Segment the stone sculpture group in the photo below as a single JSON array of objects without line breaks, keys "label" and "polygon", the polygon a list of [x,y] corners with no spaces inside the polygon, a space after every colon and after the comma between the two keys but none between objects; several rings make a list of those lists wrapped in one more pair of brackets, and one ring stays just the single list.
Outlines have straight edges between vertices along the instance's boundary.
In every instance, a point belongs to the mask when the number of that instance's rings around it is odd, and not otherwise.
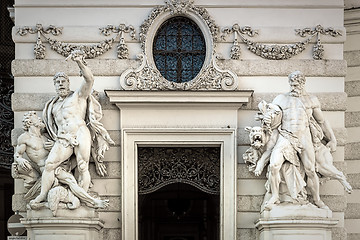
[{"label": "stone sculpture group", "polygon": [[[61,72],[54,75],[54,84],[57,95],[46,103],[41,120],[34,111],[26,113],[23,120],[24,133],[19,136],[14,156],[14,177],[24,179],[24,185],[26,190],[25,199],[29,201],[29,207],[34,210],[48,207],[55,217],[59,207],[74,209],[80,207],[81,203],[93,208],[105,208],[109,205],[109,201],[93,197],[88,192],[91,182],[91,178],[89,170],[89,163],[91,158],[95,162],[97,173],[103,177],[106,173],[106,168],[102,160],[105,152],[109,149],[109,145],[114,144],[107,131],[99,121],[102,117],[101,106],[92,93],[94,78],[84,59],[84,52],[75,49],[69,56],[79,67],[84,80],[80,87],[75,91],[70,91],[68,76]],[[73,176],[75,171],[78,179]]]},{"label": "stone sculpture group", "polygon": [[290,92],[278,95],[271,104],[261,100],[258,106],[260,111],[257,116],[256,119],[261,121],[261,126],[251,127],[246,127],[245,130],[249,132],[251,146],[243,155],[244,161],[249,167],[249,171],[253,172],[256,176],[260,175],[267,165],[267,177],[265,198],[263,202],[262,209],[271,210],[274,205],[284,202],[289,202],[303,205],[308,203],[306,187],[310,190],[313,199],[313,203],[318,207],[324,209],[329,209],[320,198],[319,189],[319,176],[322,178],[329,178],[338,180],[344,187],[347,192],[351,193],[352,189],[345,177],[333,164],[333,158],[331,152],[335,152],[337,142],[333,131],[328,122],[324,117],[317,97],[309,94],[305,90],[305,76],[299,71],[295,71],[289,75]]}]

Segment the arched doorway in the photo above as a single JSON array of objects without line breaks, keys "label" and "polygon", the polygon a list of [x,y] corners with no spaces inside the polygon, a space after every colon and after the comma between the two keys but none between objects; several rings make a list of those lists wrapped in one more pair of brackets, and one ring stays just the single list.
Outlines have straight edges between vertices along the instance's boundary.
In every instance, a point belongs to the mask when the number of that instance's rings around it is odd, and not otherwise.
[{"label": "arched doorway", "polygon": [[220,220],[219,215],[219,211],[220,200],[218,195],[206,193],[188,184],[180,183],[173,183],[162,188],[152,193],[139,195],[139,240],[219,240],[220,236],[219,229],[219,224]]}]

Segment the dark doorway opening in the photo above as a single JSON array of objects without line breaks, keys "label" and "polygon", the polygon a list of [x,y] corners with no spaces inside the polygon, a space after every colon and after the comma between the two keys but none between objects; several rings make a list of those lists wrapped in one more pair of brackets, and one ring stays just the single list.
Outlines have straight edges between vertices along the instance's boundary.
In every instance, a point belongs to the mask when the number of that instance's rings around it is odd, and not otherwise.
[{"label": "dark doorway opening", "polygon": [[220,211],[220,199],[218,194],[212,194],[206,193],[188,184],[180,183],[173,183],[162,188],[152,193],[139,195],[139,240],[219,240],[220,235],[219,231]]}]

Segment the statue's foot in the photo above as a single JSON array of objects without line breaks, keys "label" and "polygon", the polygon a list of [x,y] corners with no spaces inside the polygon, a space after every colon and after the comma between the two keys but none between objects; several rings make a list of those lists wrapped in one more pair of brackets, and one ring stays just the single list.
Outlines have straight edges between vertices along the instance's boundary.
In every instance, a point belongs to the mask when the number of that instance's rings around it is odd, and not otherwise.
[{"label": "statue's foot", "polygon": [[272,196],[274,197],[272,197],[266,202],[264,207],[266,211],[267,210],[271,210],[273,206],[280,203],[280,201],[278,197]]},{"label": "statue's foot", "polygon": [[94,201],[94,208],[105,208],[109,206],[109,200],[105,199],[106,200],[96,199]]},{"label": "statue's foot", "polygon": [[38,210],[44,207],[46,207],[46,203],[44,202],[40,202],[33,200],[32,199],[29,203],[30,208],[33,210]]},{"label": "statue's foot", "polygon": [[322,209],[329,210],[330,210],[328,206],[321,200],[317,201],[315,201],[315,205],[320,208]]}]

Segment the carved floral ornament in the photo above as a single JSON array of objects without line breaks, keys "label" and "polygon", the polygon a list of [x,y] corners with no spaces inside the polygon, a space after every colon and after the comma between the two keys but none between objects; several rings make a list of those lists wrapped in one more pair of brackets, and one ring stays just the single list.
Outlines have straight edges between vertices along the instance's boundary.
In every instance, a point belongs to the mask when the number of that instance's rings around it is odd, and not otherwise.
[{"label": "carved floral ornament", "polygon": [[209,194],[220,194],[220,148],[214,147],[182,147],[178,148],[174,147],[140,147],[138,150],[139,178],[138,182],[139,194],[146,194],[154,192],[164,186],[174,183],[187,183]]}]

